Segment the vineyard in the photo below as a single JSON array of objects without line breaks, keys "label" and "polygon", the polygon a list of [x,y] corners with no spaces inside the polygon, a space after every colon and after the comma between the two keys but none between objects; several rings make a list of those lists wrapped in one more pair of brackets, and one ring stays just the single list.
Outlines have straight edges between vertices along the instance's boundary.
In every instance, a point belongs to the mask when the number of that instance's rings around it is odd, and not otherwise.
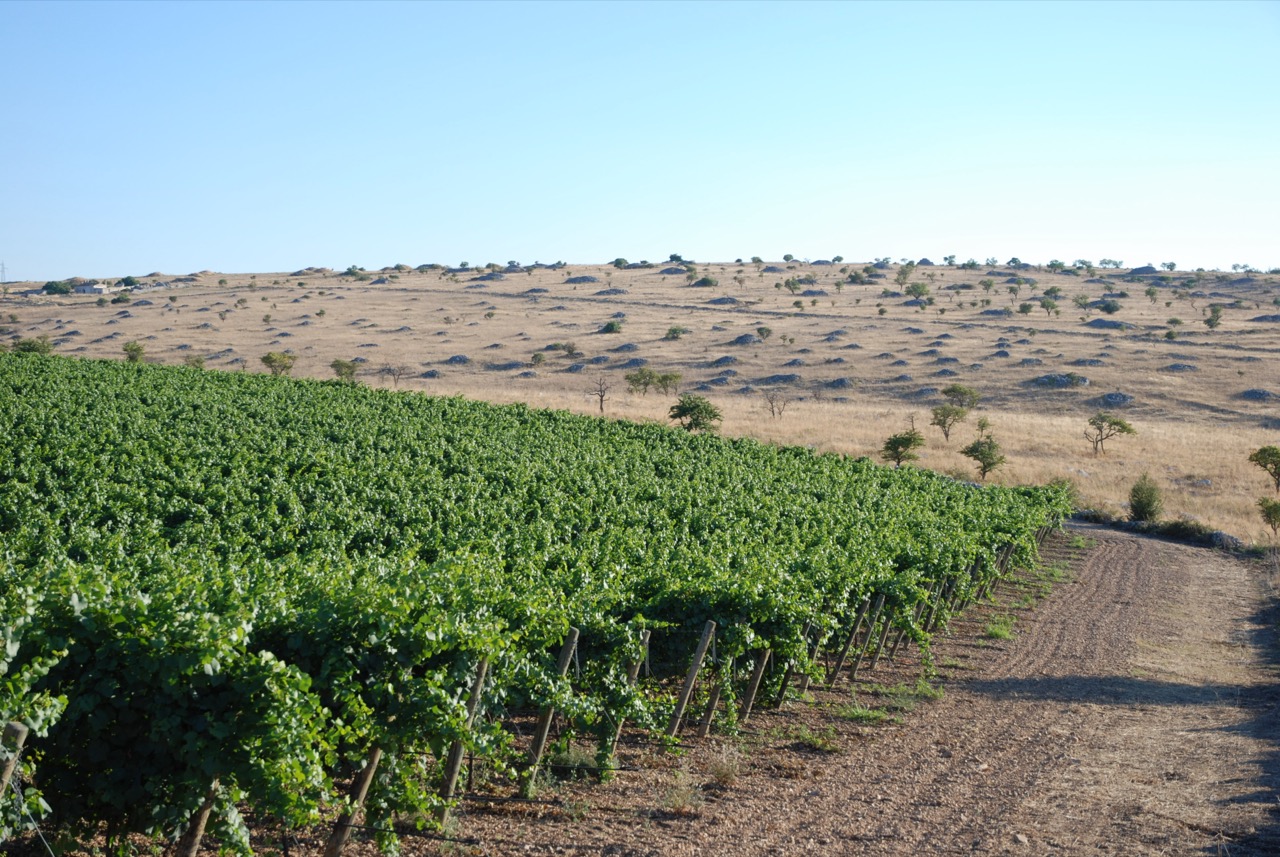
[{"label": "vineyard", "polygon": [[675,740],[695,703],[707,729],[733,729],[756,699],[780,700],[906,644],[928,649],[930,636],[1010,567],[1034,560],[1037,538],[1071,511],[1063,489],[980,487],[924,471],[647,425],[318,381],[7,353],[0,361],[0,618],[0,723],[20,722],[29,729],[14,783],[0,798],[0,842],[38,821],[69,836],[145,834],[178,841],[193,853],[206,826],[226,850],[250,852],[244,813],[288,827],[336,823],[330,851],[338,852],[358,809],[386,850],[395,850],[398,819],[429,825],[445,817],[467,765],[483,764],[517,789],[528,784],[540,761],[553,711],[572,734],[595,743],[597,768],[606,775],[624,725],[658,742]]}]

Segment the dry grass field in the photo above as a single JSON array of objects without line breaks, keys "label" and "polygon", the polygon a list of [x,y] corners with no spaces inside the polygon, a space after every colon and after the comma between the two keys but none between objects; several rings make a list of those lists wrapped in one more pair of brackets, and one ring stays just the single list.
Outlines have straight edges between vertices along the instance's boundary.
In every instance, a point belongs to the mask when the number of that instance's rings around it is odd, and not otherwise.
[{"label": "dry grass field", "polygon": [[[12,283],[0,307],[0,330],[5,340],[48,336],[58,354],[123,360],[125,342],[141,342],[148,361],[172,364],[202,358],[206,370],[263,372],[262,354],[286,351],[296,356],[294,376],[332,379],[334,359],[358,361],[360,383],[598,414],[601,384],[608,417],[662,421],[675,396],[629,392],[624,376],[640,366],[681,375],[680,391],[704,394],[724,412],[723,433],[849,455],[877,457],[885,438],[914,424],[928,439],[917,465],[975,479],[973,463],[957,451],[975,437],[976,418],[986,416],[1008,462],[989,479],[1010,484],[1069,478],[1086,506],[1124,515],[1130,485],[1145,471],[1164,489],[1166,518],[1184,516],[1256,543],[1271,540],[1254,504],[1273,490],[1266,474],[1245,460],[1251,451],[1280,440],[1280,275],[1165,272],[1131,275],[1128,269],[1056,273],[1042,268],[917,266],[897,282],[900,265],[796,263],[696,264],[693,276],[666,263],[643,269],[616,269],[610,265],[537,266],[522,270],[385,269],[361,279],[326,270],[238,275],[202,272],[183,279],[156,273],[124,303],[88,295],[18,296],[25,286]],[[979,408],[946,439],[928,423],[941,389],[956,382],[981,393]],[[1098,457],[1083,436],[1087,419],[1101,409],[1130,421],[1138,434],[1114,439]],[[1113,314],[1077,306],[1073,298],[1101,301],[1106,294],[1121,305]],[[911,283],[929,291],[921,306],[909,304]],[[1222,323],[1212,330],[1202,322],[1219,306]],[[1058,309],[1041,307],[1047,289]],[[551,345],[572,343],[573,356]]]}]

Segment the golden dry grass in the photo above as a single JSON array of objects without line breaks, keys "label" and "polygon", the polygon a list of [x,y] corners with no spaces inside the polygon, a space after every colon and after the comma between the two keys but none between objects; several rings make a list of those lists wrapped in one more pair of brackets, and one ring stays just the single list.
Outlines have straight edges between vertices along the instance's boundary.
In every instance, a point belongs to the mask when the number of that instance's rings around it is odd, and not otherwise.
[{"label": "golden dry grass", "polygon": [[[917,309],[880,292],[899,289],[891,278],[835,289],[843,266],[792,264],[782,273],[763,273],[754,264],[698,265],[698,273],[719,279],[714,288],[691,288],[686,277],[584,264],[508,275],[498,282],[473,283],[474,273],[401,273],[385,284],[362,283],[334,274],[200,275],[195,283],[135,295],[131,304],[99,306],[95,297],[6,298],[0,318],[12,337],[49,335],[60,353],[122,359],[124,342],[141,341],[150,360],[174,364],[200,354],[211,369],[262,371],[261,354],[288,349],[298,356],[293,375],[332,378],[331,360],[363,358],[361,381],[375,385],[597,413],[598,401],[588,393],[601,378],[609,388],[605,409],[610,417],[663,421],[673,397],[626,391],[624,361],[642,357],[653,370],[681,372],[684,390],[698,390],[724,410],[723,432],[843,454],[876,456],[886,437],[914,423],[929,439],[918,465],[973,479],[974,467],[956,451],[973,437],[975,416],[987,416],[1008,460],[992,481],[1025,484],[1065,478],[1076,484],[1083,505],[1123,515],[1130,484],[1146,471],[1164,488],[1167,517],[1186,516],[1253,541],[1269,541],[1254,504],[1271,489],[1266,474],[1246,461],[1252,449],[1280,442],[1279,401],[1244,401],[1241,391],[1262,387],[1280,395],[1280,324],[1250,320],[1274,312],[1280,276],[1232,285],[1230,276],[1173,274],[1171,283],[1125,282],[1115,273],[1106,284],[1040,270],[1016,272],[1038,282],[1012,296],[1002,274],[989,294],[978,285],[987,269],[918,268],[908,280],[928,285],[935,304]],[[1106,455],[1094,456],[1082,435],[1088,417],[1104,407],[1099,396],[1115,389],[1134,396],[1132,405],[1116,410],[1139,434],[1110,441]],[[928,423],[940,389],[951,382],[973,387],[984,395],[977,414],[955,429],[949,443]],[[1115,318],[1136,326],[1126,332],[1088,327],[1070,296],[1119,291],[1129,292]],[[1056,285],[1063,291],[1057,315],[1041,310],[994,319],[983,310],[1037,302],[1043,289]],[[1066,372],[1087,376],[1089,386],[1049,391],[1030,382],[1041,374]],[[801,298],[776,285],[788,277],[811,275],[824,295]],[[1226,304],[1222,326],[1213,332],[1200,323],[1210,303]],[[773,389],[789,403],[780,419],[771,417],[761,391]],[[766,342],[743,346],[728,343],[765,325],[772,330]],[[575,342],[580,358],[544,350],[554,342]],[[1184,320],[1172,342],[1164,337],[1172,316]],[[399,382],[378,371],[389,365],[407,370]],[[598,332],[621,312],[621,333]],[[663,339],[672,325],[690,330],[677,341]],[[593,275],[599,283],[572,285],[566,278]],[[728,367],[709,364],[727,355],[735,359]],[[470,358],[464,366],[447,362],[454,354]],[[1153,283],[1158,291],[1154,302],[1143,293]],[[710,303],[728,296],[737,304]],[[1170,371],[1178,363],[1195,371]]]}]

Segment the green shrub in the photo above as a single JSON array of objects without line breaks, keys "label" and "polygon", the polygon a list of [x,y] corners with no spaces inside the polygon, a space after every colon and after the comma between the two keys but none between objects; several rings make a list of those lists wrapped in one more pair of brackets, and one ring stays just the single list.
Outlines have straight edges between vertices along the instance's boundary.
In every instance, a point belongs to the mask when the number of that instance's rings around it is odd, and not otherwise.
[{"label": "green shrub", "polygon": [[1161,489],[1148,474],[1143,473],[1131,488],[1129,497],[1130,513],[1131,521],[1154,522],[1158,521],[1163,510],[1163,501]]}]

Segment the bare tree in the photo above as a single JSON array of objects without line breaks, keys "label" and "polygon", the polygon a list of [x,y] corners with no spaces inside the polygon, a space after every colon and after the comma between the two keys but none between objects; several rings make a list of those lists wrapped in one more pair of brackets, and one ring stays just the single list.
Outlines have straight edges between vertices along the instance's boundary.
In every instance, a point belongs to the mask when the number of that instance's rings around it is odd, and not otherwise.
[{"label": "bare tree", "polygon": [[389,363],[384,365],[378,370],[378,374],[389,377],[393,380],[393,385],[398,388],[398,384],[401,379],[412,371],[411,367],[401,364],[391,364]]},{"label": "bare tree", "polygon": [[611,389],[611,386],[605,376],[601,375],[596,378],[592,388],[588,390],[588,394],[597,398],[600,412],[603,415],[605,402]]},{"label": "bare tree", "polygon": [[763,396],[772,418],[777,419],[781,418],[786,408],[792,400],[784,395],[783,391],[776,389],[764,390]]}]

